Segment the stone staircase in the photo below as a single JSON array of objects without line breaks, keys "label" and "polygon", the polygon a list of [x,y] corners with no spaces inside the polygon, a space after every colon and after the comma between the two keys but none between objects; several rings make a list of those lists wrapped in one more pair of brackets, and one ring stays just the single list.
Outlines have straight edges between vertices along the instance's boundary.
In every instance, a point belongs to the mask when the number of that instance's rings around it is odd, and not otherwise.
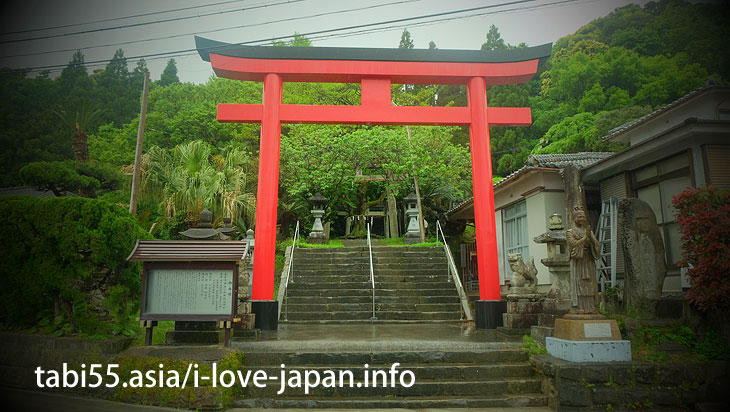
[{"label": "stone staircase", "polygon": [[[541,381],[535,377],[526,353],[514,344],[510,347],[498,346],[489,348],[446,351],[436,349],[423,351],[398,350],[349,352],[333,351],[310,352],[276,351],[246,352],[246,366],[241,371],[263,369],[270,377],[277,376],[278,380],[269,379],[265,388],[247,387],[241,397],[233,400],[232,407],[247,408],[288,408],[299,410],[314,408],[327,408],[345,410],[360,410],[368,408],[406,408],[411,409],[434,408],[496,408],[546,406],[547,398],[541,392]],[[306,395],[304,388],[287,388],[279,395],[282,365],[286,365],[284,376],[288,383],[294,369],[301,375],[301,382],[305,381],[306,370],[318,372],[324,378],[326,370],[333,370],[337,387],[313,387]],[[400,375],[396,375],[395,385],[391,386],[389,371],[393,363],[400,363],[397,371],[411,370],[416,380],[411,387],[400,386]],[[388,376],[387,386],[383,387],[380,374],[377,387],[372,387],[373,370],[384,370]],[[339,386],[341,370],[351,370],[354,380],[345,375],[343,388]],[[366,369],[369,374],[369,388],[363,383]]]},{"label": "stone staircase", "polygon": [[[372,323],[372,290],[369,272],[369,248],[356,246],[341,248],[295,249],[292,276],[282,310],[281,323]],[[379,323],[455,322],[461,320],[461,306],[454,284],[447,281],[447,264],[443,249],[438,247],[373,247],[373,256],[375,287],[375,317]]]}]

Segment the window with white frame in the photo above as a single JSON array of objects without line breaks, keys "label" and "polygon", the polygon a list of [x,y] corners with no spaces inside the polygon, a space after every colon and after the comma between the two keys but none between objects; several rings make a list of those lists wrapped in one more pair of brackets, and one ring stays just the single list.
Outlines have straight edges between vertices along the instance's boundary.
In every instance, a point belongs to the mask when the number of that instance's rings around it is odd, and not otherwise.
[{"label": "window with white frame", "polygon": [[511,272],[508,260],[509,254],[516,253],[521,253],[523,261],[527,259],[529,252],[527,218],[526,201],[522,201],[504,209],[502,214],[503,218],[504,250],[504,259],[505,279],[511,279]]}]

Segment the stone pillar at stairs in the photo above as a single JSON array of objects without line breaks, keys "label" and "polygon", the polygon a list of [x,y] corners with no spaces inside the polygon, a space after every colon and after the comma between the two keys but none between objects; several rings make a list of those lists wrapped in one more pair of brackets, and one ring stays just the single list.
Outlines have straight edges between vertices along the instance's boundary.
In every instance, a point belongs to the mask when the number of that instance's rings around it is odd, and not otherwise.
[{"label": "stone pillar at stairs", "polygon": [[570,309],[570,287],[569,283],[570,265],[562,216],[554,213],[549,219],[549,230],[533,239],[537,243],[546,244],[548,251],[548,257],[540,261],[549,269],[551,278],[551,286],[546,298],[542,303],[542,312],[539,316],[537,325],[531,327],[531,336],[540,343],[545,344],[545,338],[553,335],[555,319],[568,313]]}]

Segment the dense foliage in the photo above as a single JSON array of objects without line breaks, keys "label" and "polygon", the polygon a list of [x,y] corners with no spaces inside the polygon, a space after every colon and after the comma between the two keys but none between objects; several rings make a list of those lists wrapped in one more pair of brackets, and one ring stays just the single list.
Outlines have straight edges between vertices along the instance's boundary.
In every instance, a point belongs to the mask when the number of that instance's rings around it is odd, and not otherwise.
[{"label": "dense foliage", "polygon": [[110,165],[67,160],[69,161],[43,162],[36,162],[30,163],[22,168],[19,173],[21,180],[26,184],[34,187],[39,190],[50,191],[57,197],[73,194],[93,198],[97,197],[97,191],[104,192],[119,189],[122,178],[121,173]]},{"label": "dense foliage", "polygon": [[27,197],[0,198],[0,224],[3,228],[3,243],[0,271],[4,276],[0,277],[0,324],[5,328],[39,328],[47,333],[82,333],[89,336],[116,334],[132,335],[136,332],[132,315],[137,312],[141,285],[139,264],[126,265],[125,261],[137,239],[148,237],[126,210],[99,200],[82,198],[58,198],[42,199]]},{"label": "dense foliage", "polygon": [[[621,144],[610,144],[602,139],[611,129],[661,107],[704,84],[711,75],[722,82],[730,79],[730,36],[728,4],[693,4],[678,0],[663,0],[642,6],[628,5],[592,22],[554,43],[552,57],[538,68],[538,75],[526,84],[488,87],[489,106],[532,107],[533,125],[524,128],[494,127],[490,130],[493,171],[503,177],[523,166],[528,154],[619,150]],[[464,127],[414,128],[410,142],[403,127],[283,125],[279,218],[286,233],[288,223],[307,216],[306,197],[319,190],[335,201],[328,217],[341,211],[352,216],[381,201],[389,193],[400,198],[410,190],[413,175],[420,178],[427,216],[433,217],[448,209],[449,201],[470,196],[469,131]],[[20,170],[31,162],[61,162],[73,159],[82,138],[88,133],[88,158],[97,164],[107,164],[129,173],[133,161],[142,83],[146,69],[143,60],[130,72],[122,50],[117,50],[107,67],[88,74],[82,53],[77,52],[59,77],[51,80],[46,72],[30,78],[25,71],[0,69],[0,143],[3,147],[1,186],[22,184]],[[160,79],[151,85],[143,151],[147,158],[173,165],[190,142],[198,140],[209,146],[208,159],[199,159],[219,172],[233,149],[246,159],[237,165],[244,185],[235,197],[255,194],[260,124],[219,123],[216,119],[217,103],[261,103],[261,83],[212,78],[205,84],[180,83],[174,59],[169,61]],[[139,200],[139,221],[145,229],[163,228],[159,233],[177,233],[177,228],[192,223],[190,216],[176,215],[162,198],[171,193],[185,193],[186,200],[175,204],[196,210],[208,204],[222,213],[232,210],[219,199],[210,204],[210,193],[194,193],[195,181],[212,176],[208,168],[190,169],[186,182],[177,171],[175,183],[163,181],[168,175],[148,164],[147,176],[156,176],[156,181]],[[287,83],[284,87],[284,103],[358,105],[361,90],[358,84]],[[467,99],[465,87],[450,85],[392,85],[392,98],[395,105],[465,106]],[[494,25],[487,30],[481,50],[501,50],[528,46],[508,44]],[[434,42],[415,38],[406,30],[392,44],[404,48],[437,47]],[[83,128],[70,129],[62,122],[81,117],[85,113],[97,113]],[[274,42],[276,46],[309,47],[313,42],[297,34],[290,42]],[[37,167],[32,178],[24,173],[25,182],[41,187],[45,175]],[[384,181],[357,180],[358,173],[384,176]],[[250,207],[238,226],[250,226]],[[73,187],[89,185],[70,174]],[[115,196],[121,202],[129,196]]]},{"label": "dense foliage", "polygon": [[689,267],[687,274],[691,281],[691,286],[687,297],[701,310],[716,310],[730,308],[730,260],[727,255],[730,248],[730,192],[711,186],[704,186],[700,188],[691,188],[672,198],[682,234],[683,259],[679,264],[684,267]]}]

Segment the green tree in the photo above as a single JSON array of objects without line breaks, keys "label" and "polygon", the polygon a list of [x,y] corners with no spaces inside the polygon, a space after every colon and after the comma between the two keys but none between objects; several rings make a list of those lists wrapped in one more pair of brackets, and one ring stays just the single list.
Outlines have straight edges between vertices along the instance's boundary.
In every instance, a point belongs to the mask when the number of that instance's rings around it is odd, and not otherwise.
[{"label": "green tree", "polygon": [[59,161],[57,162],[33,162],[21,168],[19,173],[22,180],[25,184],[35,187],[39,190],[50,191],[57,197],[62,197],[69,193],[91,198],[96,198],[100,189],[102,193],[118,189],[122,179],[119,171],[107,165],[87,162],[71,161]]},{"label": "green tree", "polygon": [[162,73],[158,84],[163,87],[166,86],[180,83],[177,73],[178,71],[175,60],[174,59],[170,59]]},{"label": "green tree", "polygon": [[487,41],[481,45],[481,50],[500,50],[507,49],[508,47],[503,39],[502,39],[498,29],[495,25],[491,25],[489,30],[486,36]]},{"label": "green tree", "polygon": [[248,156],[240,149],[233,147],[215,153],[210,145],[200,140],[195,140],[175,147],[172,151],[153,146],[144,156],[143,163],[142,196],[160,202],[166,219],[174,219],[178,216],[184,216],[189,226],[196,226],[201,209],[207,208],[213,212],[216,219],[221,219],[226,216],[230,216],[235,220],[242,215],[250,226],[255,210],[255,200],[253,194],[247,190],[246,179],[246,169],[249,164]]},{"label": "green tree", "polygon": [[400,42],[398,47],[400,48],[407,49],[412,49],[414,48],[414,44],[411,38],[411,36],[410,32],[406,29],[404,29],[401,36]]},{"label": "green tree", "polygon": [[72,146],[75,160],[83,162],[89,161],[88,144],[88,138],[87,131],[93,125],[103,112],[101,109],[93,109],[87,105],[82,105],[77,111],[73,112],[60,108],[53,112],[62,120],[68,129],[72,130]]}]

